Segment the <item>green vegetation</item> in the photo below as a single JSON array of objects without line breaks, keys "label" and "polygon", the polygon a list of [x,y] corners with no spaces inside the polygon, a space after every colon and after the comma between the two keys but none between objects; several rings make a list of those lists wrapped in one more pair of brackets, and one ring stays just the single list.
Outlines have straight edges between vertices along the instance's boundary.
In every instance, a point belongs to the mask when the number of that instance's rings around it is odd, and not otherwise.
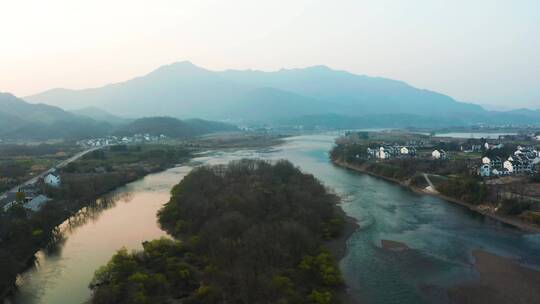
[{"label": "green vegetation", "polygon": [[457,177],[450,178],[446,181],[439,184],[437,188],[438,191],[448,196],[456,198],[465,202],[477,205],[485,202],[488,195],[488,188],[482,181],[482,179],[476,176],[462,174]]},{"label": "green vegetation", "polygon": [[212,121],[208,121],[199,119],[181,120],[170,117],[150,117],[146,118],[141,118],[115,129],[114,134],[122,136],[128,135],[129,136],[136,134],[148,134],[158,136],[163,134],[164,135],[171,138],[191,138],[200,135],[214,132],[227,131],[238,131],[238,128],[232,125],[224,123]]},{"label": "green vegetation", "polygon": [[73,154],[77,151],[77,147],[68,143],[59,143],[55,144],[44,144],[34,145],[12,144],[0,144],[0,192],[7,190],[40,173],[51,167],[55,163],[67,158],[68,154]]},{"label": "green vegetation", "polygon": [[341,233],[344,219],[336,204],[339,200],[336,196],[327,192],[324,186],[311,175],[304,174],[287,161],[280,161],[274,164],[256,160],[243,160],[224,166],[202,167],[194,170],[173,188],[171,199],[158,214],[161,226],[177,240],[163,239],[143,243],[144,251],[128,253],[125,249],[120,250],[107,265],[97,271],[91,286],[94,290],[93,303],[311,303],[323,304],[339,302],[334,291],[343,284],[336,260],[323,246],[325,240],[336,237]]},{"label": "green vegetation", "polygon": [[[97,204],[96,199],[103,194],[152,172],[162,170],[178,163],[190,156],[190,151],[180,147],[165,145],[143,145],[141,146],[114,146],[106,150],[97,150],[70,164],[60,172],[62,179],[61,188],[53,188],[40,185],[41,190],[53,200],[47,203],[41,211],[35,212],[28,211],[20,205],[16,205],[5,212],[0,207],[0,270],[0,299],[13,289],[16,276],[31,264],[35,252],[54,243],[58,236],[57,226],[83,208]],[[16,193],[17,200],[22,200],[22,193]],[[40,146],[40,151],[49,149]]]},{"label": "green vegetation", "polygon": [[110,126],[106,123],[98,122],[88,118],[75,115],[56,107],[44,104],[31,104],[8,93],[0,93],[0,139],[6,139],[19,140],[24,139],[39,140],[54,139],[79,138],[104,135]]},{"label": "green vegetation", "polygon": [[81,159],[68,165],[63,171],[69,173],[88,173],[95,172],[99,173],[125,170],[129,168],[136,171],[136,169],[153,171],[162,170],[183,160],[189,156],[190,152],[182,147],[170,145],[158,144],[152,145],[147,144],[134,146],[120,145],[112,146],[106,150],[96,150],[86,155]]},{"label": "green vegetation", "polygon": [[56,227],[70,214],[70,210],[58,202],[50,202],[40,211],[36,213],[32,213],[20,205],[16,205],[5,212],[0,207],[0,298],[3,298],[13,287],[14,282],[18,273],[27,267],[33,260],[34,253],[41,248],[45,248],[53,243],[57,239],[58,231]]}]

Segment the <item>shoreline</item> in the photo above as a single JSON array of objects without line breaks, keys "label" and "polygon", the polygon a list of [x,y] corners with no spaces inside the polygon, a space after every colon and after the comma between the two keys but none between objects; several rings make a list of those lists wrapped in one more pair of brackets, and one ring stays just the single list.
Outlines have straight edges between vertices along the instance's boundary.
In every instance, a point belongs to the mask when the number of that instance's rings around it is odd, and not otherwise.
[{"label": "shoreline", "polygon": [[459,205],[479,214],[483,215],[489,218],[504,224],[512,226],[525,232],[536,233],[540,233],[540,228],[539,226],[506,216],[498,215],[482,209],[458,199],[444,195],[444,194],[427,191],[410,185],[410,183],[393,178],[387,177],[373,173],[358,166],[349,164],[342,161],[331,160],[332,164],[342,168],[365,174],[391,182],[399,184],[400,186],[405,187],[416,193],[436,197],[445,201]]},{"label": "shoreline", "polygon": [[[350,238],[360,227],[356,219],[348,215],[342,208],[341,203],[337,203],[336,207],[343,216],[345,220],[343,230],[339,237],[335,239],[329,240],[324,243],[324,247],[326,247],[335,258],[337,263],[339,264],[343,258],[347,255],[348,251],[347,243]],[[357,304],[358,302],[348,291],[349,285],[344,281],[342,287],[336,291],[337,296],[343,304]]]},{"label": "shoreline", "polygon": [[[41,246],[35,250],[35,251],[24,258],[21,258],[21,265],[25,266],[17,272],[17,276],[13,282],[11,288],[5,290],[3,294],[0,294],[0,300],[4,301],[14,295],[18,292],[17,280],[18,276],[33,267],[35,262],[37,253],[46,248],[43,246]],[[187,163],[192,158],[188,158],[180,161],[179,163],[169,165],[159,169],[146,171],[142,174],[132,179],[127,180],[123,183],[111,188],[96,194],[92,201],[95,201],[104,196],[118,189],[136,181],[140,180],[149,175],[159,173],[173,168],[179,165]],[[78,209],[71,212],[69,214],[67,217],[63,217],[55,226],[56,227],[60,226],[78,212],[90,204],[82,204]]]}]

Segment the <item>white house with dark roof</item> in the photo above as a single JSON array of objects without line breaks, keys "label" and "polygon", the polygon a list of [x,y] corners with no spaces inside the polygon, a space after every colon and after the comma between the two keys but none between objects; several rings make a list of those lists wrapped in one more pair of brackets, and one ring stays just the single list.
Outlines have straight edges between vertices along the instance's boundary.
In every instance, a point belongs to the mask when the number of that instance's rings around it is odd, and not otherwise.
[{"label": "white house with dark roof", "polygon": [[52,187],[58,188],[59,187],[61,183],[61,179],[60,175],[55,172],[51,172],[51,173],[46,174],[43,179],[44,183]]},{"label": "white house with dark roof", "polygon": [[432,153],[432,158],[435,159],[446,159],[446,152],[444,150],[440,149],[438,150],[434,150]]}]

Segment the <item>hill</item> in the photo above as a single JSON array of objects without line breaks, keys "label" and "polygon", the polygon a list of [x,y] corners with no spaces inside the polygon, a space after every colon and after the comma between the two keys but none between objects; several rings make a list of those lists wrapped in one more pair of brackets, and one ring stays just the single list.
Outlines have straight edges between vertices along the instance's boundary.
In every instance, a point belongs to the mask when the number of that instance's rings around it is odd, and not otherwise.
[{"label": "hill", "polygon": [[224,123],[197,119],[186,120],[184,121],[170,117],[148,117],[146,118],[136,119],[135,121],[119,127],[114,131],[114,134],[122,136],[138,134],[164,135],[173,138],[188,138],[209,133],[228,131],[238,131],[239,129],[232,125]]},{"label": "hill", "polygon": [[78,138],[94,136],[99,136],[107,133],[111,128],[110,124],[96,121],[92,119],[75,115],[53,106],[42,104],[31,104],[8,93],[0,93],[0,138],[7,139],[33,139],[37,140],[65,138]]},{"label": "hill", "polygon": [[109,123],[113,125],[119,125],[124,124],[130,122],[130,120],[125,118],[120,117],[112,114],[99,108],[90,106],[91,107],[87,107],[75,110],[71,110],[70,112],[77,115],[87,117],[97,121],[103,121]]},{"label": "hill", "polygon": [[[480,123],[515,123],[540,122],[537,113],[509,112],[490,112],[477,105],[460,102],[440,93],[419,89],[400,81],[377,77],[372,77],[334,70],[324,66],[266,72],[248,70],[210,71],[196,66],[188,62],[181,62],[161,67],[144,76],[98,88],[79,90],[56,89],[28,97],[30,101],[51,104],[70,109],[92,106],[96,106],[116,115],[125,115],[134,117],[147,116],[200,117],[208,119],[224,119],[271,122],[308,116],[330,115],[356,117],[364,117],[370,115],[391,115],[404,120],[415,117],[422,117],[421,124],[433,119],[437,124],[458,125]],[[407,123],[413,127],[417,120],[412,120]]]}]

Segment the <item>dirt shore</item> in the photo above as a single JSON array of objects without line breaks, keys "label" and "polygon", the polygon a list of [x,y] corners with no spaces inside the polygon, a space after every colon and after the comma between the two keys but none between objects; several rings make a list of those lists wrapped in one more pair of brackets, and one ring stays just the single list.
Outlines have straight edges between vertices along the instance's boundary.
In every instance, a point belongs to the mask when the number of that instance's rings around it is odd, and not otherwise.
[{"label": "dirt shore", "polygon": [[528,223],[516,218],[505,216],[495,214],[487,210],[482,209],[458,199],[447,196],[436,192],[428,191],[412,186],[408,181],[404,181],[375,174],[376,173],[371,172],[360,166],[353,165],[340,161],[332,161],[335,165],[358,172],[366,174],[392,182],[408,188],[415,192],[436,197],[465,207],[473,211],[503,223],[520,229],[527,232],[540,233],[540,226]]},{"label": "dirt shore", "polygon": [[[343,210],[340,206],[336,206],[343,215],[345,220],[343,231],[339,237],[335,239],[330,240],[325,243],[325,247],[329,250],[336,259],[336,261],[341,261],[345,256],[347,252],[347,242],[353,233],[358,230],[359,226],[355,218],[348,216]],[[359,302],[353,298],[347,291],[347,286],[344,286],[338,293],[338,297],[341,301],[342,304],[356,304]]]},{"label": "dirt shore", "polygon": [[468,304],[479,304],[483,303],[498,304],[521,304],[540,303],[540,272],[523,266],[519,264],[511,259],[498,256],[482,250],[476,250],[472,252],[475,259],[475,268],[480,275],[480,280],[451,288],[448,293],[451,303]]}]

